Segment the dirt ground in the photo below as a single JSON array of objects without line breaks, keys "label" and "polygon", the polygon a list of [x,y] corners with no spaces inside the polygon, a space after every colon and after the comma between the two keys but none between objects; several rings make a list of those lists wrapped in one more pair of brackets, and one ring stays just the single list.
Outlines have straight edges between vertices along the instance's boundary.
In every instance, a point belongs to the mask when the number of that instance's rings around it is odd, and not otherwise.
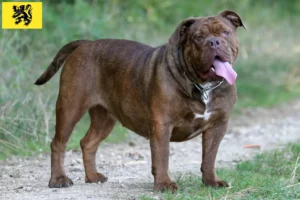
[{"label": "dirt ground", "polygon": [[[141,195],[146,194],[160,200],[161,194],[153,192],[153,180],[151,172],[149,141],[132,134],[130,143],[116,144],[106,144],[100,145],[97,156],[98,169],[108,177],[108,182],[101,184],[86,184],[84,181],[84,172],[82,163],[81,152],[77,152],[67,151],[66,156],[65,168],[69,176],[74,182],[74,186],[69,188],[57,189],[51,189],[47,187],[48,182],[50,175],[50,154],[42,154],[36,157],[26,158],[14,157],[6,161],[0,162],[0,199],[23,199],[37,200],[48,199],[64,199],[68,200],[75,199],[111,199],[115,200],[120,199],[138,199]],[[220,147],[217,158],[217,167],[224,166],[232,166],[236,163],[249,158],[255,154],[261,151],[274,148],[280,148],[283,144],[300,140],[300,100],[288,104],[268,109],[261,109],[261,108],[245,110],[240,114],[232,117],[228,131]],[[200,176],[201,150],[201,136],[190,141],[181,143],[171,143],[170,168],[170,173],[172,177],[192,173]],[[259,144],[261,148],[244,148],[244,144]]]}]

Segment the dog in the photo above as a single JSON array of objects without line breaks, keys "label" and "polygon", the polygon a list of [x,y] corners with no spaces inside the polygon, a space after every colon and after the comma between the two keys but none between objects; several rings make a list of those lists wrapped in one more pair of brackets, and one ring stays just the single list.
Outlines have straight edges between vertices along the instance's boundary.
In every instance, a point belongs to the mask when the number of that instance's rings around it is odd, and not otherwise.
[{"label": "dog", "polygon": [[202,134],[202,162],[201,166],[202,180],[205,185],[213,187],[225,187],[229,185],[217,177],[215,170],[215,160],[219,145],[226,131],[229,117],[237,97],[235,82],[237,75],[232,66],[237,58],[239,48],[236,30],[239,27],[245,27],[239,15],[233,11],[225,10],[215,16],[203,17],[190,17],[181,22],[169,39],[168,43],[155,48],[135,41],[112,39],[103,39],[94,41],[84,40],[73,41],[62,47],[48,68],[34,84],[41,85],[47,82],[63,64],[60,80],[59,94],[56,105],[56,132],[51,145],[51,176],[48,187],[53,188],[67,187],[73,184],[72,180],[68,178],[64,169],[64,152],[69,138],[75,125],[88,110],[92,122],[87,132],[80,142],[85,170],[85,181],[89,183],[104,182],[108,179],[96,169],[95,157],[98,146],[109,134],[117,121],[130,130],[150,140],[152,167],[152,173],[154,177],[154,189],[158,191],[169,190],[173,192],[178,189],[177,184],[171,180],[168,174],[169,145],[170,141],[179,142],[188,140]]}]

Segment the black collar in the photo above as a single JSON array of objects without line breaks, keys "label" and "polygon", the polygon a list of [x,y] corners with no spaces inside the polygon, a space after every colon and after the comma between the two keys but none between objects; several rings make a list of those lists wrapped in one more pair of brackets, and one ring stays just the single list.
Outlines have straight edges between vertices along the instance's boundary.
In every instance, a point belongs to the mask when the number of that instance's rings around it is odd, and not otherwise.
[{"label": "black collar", "polygon": [[[209,91],[214,89],[218,87],[223,83],[224,79],[221,81],[220,81],[215,85],[206,87],[198,83],[197,83],[189,78],[189,74],[190,73],[186,72],[185,67],[187,67],[187,65],[184,56],[183,51],[183,47],[181,46],[177,46],[176,50],[179,63],[181,66],[183,70],[183,72],[187,79],[193,84],[194,88],[196,88],[202,95],[205,100],[209,99],[208,98],[208,93]],[[181,60],[182,58],[184,66],[183,64],[182,66]]]}]

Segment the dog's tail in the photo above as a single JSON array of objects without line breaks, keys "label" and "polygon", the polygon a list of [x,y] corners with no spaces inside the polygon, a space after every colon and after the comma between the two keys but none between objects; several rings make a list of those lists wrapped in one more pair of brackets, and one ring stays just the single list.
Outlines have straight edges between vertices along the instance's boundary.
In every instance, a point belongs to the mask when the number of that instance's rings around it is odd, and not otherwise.
[{"label": "dog's tail", "polygon": [[39,85],[41,85],[45,83],[50,80],[53,76],[59,69],[61,66],[65,61],[70,54],[79,46],[89,41],[87,40],[75,40],[77,41],[73,41],[67,44],[61,48],[51,63],[44,73],[38,78],[34,84]]}]

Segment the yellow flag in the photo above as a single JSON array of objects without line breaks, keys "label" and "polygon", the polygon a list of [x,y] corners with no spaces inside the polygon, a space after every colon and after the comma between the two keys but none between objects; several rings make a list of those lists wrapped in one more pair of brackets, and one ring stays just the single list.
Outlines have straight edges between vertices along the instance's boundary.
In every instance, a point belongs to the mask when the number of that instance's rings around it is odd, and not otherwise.
[{"label": "yellow flag", "polygon": [[42,29],[42,2],[2,2],[2,29]]}]

